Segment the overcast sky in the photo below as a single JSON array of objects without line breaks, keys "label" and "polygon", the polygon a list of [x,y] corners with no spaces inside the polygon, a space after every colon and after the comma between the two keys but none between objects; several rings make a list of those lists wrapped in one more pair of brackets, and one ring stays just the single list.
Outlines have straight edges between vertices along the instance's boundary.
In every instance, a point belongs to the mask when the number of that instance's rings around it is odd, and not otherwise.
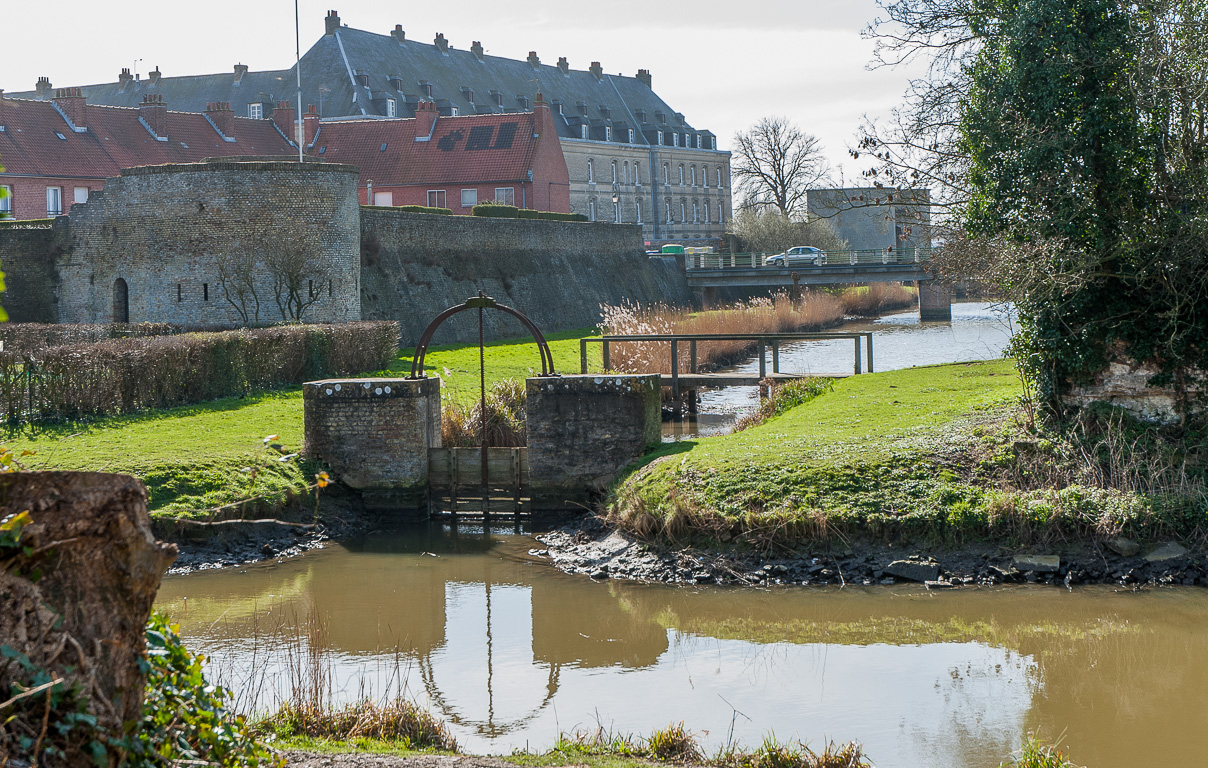
[{"label": "overcast sky", "polygon": [[[863,114],[883,115],[903,98],[908,71],[867,69],[873,47],[859,32],[881,12],[874,0],[773,0],[603,3],[552,3],[529,0],[461,0],[457,2],[387,2],[363,0],[300,0],[302,52],[323,34],[326,11],[335,7],[347,26],[385,34],[400,23],[410,39],[428,41],[441,31],[453,47],[465,49],[479,39],[489,54],[522,59],[533,49],[546,64],[566,55],[573,69],[584,69],[598,59],[606,72],[633,76],[639,68],[651,69],[655,91],[695,127],[713,130],[724,149],[730,149],[735,131],[746,129],[762,116],[784,115],[818,138],[835,168],[842,164],[847,184],[857,183],[860,166],[846,156]],[[295,61],[294,3],[290,0],[125,3],[69,0],[44,4],[1,0],[0,23],[4,53],[0,84],[7,92],[32,90],[38,77],[47,76],[55,87],[115,81],[123,66],[144,74],[158,65],[164,76],[231,71],[237,61],[256,69],[285,69]]]}]

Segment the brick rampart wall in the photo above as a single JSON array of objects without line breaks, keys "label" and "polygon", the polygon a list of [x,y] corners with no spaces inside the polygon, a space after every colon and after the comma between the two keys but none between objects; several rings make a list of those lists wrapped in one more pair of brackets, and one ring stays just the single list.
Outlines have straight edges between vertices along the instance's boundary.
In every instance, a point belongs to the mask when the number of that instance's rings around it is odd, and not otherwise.
[{"label": "brick rampart wall", "polygon": [[0,303],[8,314],[10,322],[54,323],[58,321],[57,295],[58,281],[56,262],[61,251],[65,228],[65,220],[58,220],[54,229],[19,229],[8,226],[0,226],[0,268],[5,274],[5,292],[0,295]]},{"label": "brick rampart wall", "polygon": [[[365,320],[387,319],[400,321],[404,346],[413,345],[429,322],[441,311],[481,291],[529,316],[543,332],[592,326],[600,321],[600,304],[626,302],[691,304],[686,278],[673,259],[645,256],[639,226],[592,223],[462,217],[362,209],[362,315]],[[444,323],[434,343],[477,341],[477,313],[465,312]],[[500,312],[487,312],[486,329],[488,339],[520,336],[527,333],[517,321]]]}]

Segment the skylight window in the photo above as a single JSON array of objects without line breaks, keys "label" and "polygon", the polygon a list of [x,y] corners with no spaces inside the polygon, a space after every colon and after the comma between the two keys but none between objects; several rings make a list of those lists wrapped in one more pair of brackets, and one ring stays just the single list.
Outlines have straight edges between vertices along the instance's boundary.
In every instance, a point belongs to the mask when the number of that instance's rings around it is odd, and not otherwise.
[{"label": "skylight window", "polygon": [[181,141],[180,144],[182,148],[189,149],[188,145],[185,142]]},{"label": "skylight window", "polygon": [[66,137],[61,133],[56,131],[55,134],[60,140],[62,140],[66,141]]},{"label": "skylight window", "polygon": [[384,152],[387,148],[388,144],[386,143],[382,143],[379,150],[380,152]]},{"label": "skylight window", "polygon": [[324,146],[320,148],[319,154],[325,154],[327,150],[327,146]]}]

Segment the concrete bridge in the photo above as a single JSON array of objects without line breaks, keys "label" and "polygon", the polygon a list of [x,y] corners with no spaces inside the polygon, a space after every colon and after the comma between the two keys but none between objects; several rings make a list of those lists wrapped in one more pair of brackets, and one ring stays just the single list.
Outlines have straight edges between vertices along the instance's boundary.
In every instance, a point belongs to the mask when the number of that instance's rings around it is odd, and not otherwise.
[{"label": "concrete bridge", "polygon": [[950,320],[952,292],[949,287],[934,285],[925,265],[931,252],[919,249],[910,253],[892,254],[881,251],[850,251],[830,253],[826,264],[819,266],[810,264],[787,267],[764,265],[765,254],[690,254],[685,256],[685,268],[688,285],[701,297],[703,305],[712,303],[718,288],[784,288],[847,284],[867,284],[877,282],[915,282],[919,295],[920,319],[925,320]]}]

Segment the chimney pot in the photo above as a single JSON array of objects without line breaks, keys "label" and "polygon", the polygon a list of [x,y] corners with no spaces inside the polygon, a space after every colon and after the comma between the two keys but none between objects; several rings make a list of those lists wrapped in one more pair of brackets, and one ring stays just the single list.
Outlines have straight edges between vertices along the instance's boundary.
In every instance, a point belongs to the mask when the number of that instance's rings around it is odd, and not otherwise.
[{"label": "chimney pot", "polygon": [[86,101],[78,87],[57,89],[54,99],[54,102],[69,122],[73,128],[86,128],[85,109]]},{"label": "chimney pot", "polygon": [[207,104],[206,113],[207,116],[219,132],[225,138],[234,138],[234,127],[235,125],[234,116],[229,103],[219,102]]},{"label": "chimney pot", "polygon": [[568,61],[566,57],[559,57],[557,66],[561,71],[564,75],[568,74],[569,66]]},{"label": "chimney pot", "polygon": [[589,70],[594,77],[598,80],[602,80],[603,74],[603,70],[600,61],[592,61]]},{"label": "chimney pot", "polygon": [[333,35],[340,27],[340,18],[336,10],[329,10],[326,18],[325,19],[325,35]]},{"label": "chimney pot", "polygon": [[435,46],[443,53],[447,53],[448,49],[448,43],[443,34],[444,33],[436,33],[434,41]]},{"label": "chimney pot", "polygon": [[51,93],[52,87],[48,77],[43,76],[39,78],[36,84],[36,92],[39,99],[48,97]]},{"label": "chimney pot", "polygon": [[161,94],[149,94],[144,96],[142,102],[139,106],[139,112],[140,116],[157,138],[167,137],[167,106]]},{"label": "chimney pot", "polygon": [[540,60],[535,51],[530,51],[528,54],[527,61],[532,67],[537,68],[540,64]]},{"label": "chimney pot", "polygon": [[471,47],[471,51],[478,60],[482,61],[484,57],[484,50],[480,41],[473,41]]},{"label": "chimney pot", "polygon": [[649,70],[645,69],[639,69],[635,78],[644,84],[649,88],[652,87],[652,78]]},{"label": "chimney pot", "polygon": [[391,31],[391,37],[395,39],[397,42],[401,43],[405,41],[405,32],[400,24],[396,24],[394,30]]}]

